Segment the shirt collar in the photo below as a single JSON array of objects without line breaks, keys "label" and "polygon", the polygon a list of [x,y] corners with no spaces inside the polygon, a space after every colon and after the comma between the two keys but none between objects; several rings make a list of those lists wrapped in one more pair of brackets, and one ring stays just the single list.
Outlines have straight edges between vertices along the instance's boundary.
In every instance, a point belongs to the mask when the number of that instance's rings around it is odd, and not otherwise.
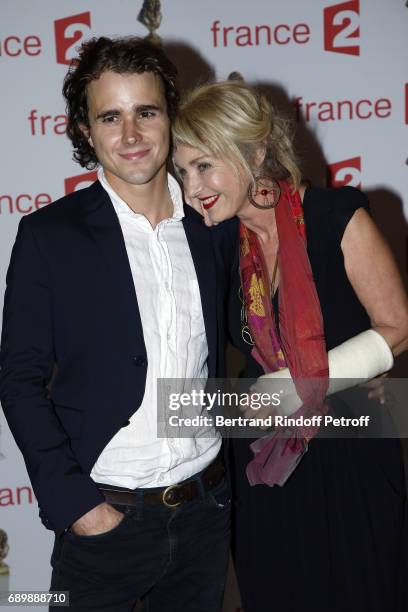
[{"label": "shirt collar", "polygon": [[[120,215],[126,214],[132,216],[141,217],[145,215],[139,213],[135,213],[117,193],[112,187],[107,180],[102,167],[99,167],[97,174],[99,181],[110,197],[116,213]],[[177,220],[181,220],[184,216],[183,198],[181,189],[175,178],[169,173],[167,173],[167,182],[170,195],[173,205],[173,215],[168,219]]]}]

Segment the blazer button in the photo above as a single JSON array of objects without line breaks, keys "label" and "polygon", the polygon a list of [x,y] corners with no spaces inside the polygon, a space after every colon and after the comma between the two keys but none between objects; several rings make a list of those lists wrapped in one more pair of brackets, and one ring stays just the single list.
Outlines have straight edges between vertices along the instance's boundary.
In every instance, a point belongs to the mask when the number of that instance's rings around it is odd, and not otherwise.
[{"label": "blazer button", "polygon": [[146,360],[142,355],[138,355],[133,357],[133,362],[135,366],[142,366],[146,365],[147,361]]}]

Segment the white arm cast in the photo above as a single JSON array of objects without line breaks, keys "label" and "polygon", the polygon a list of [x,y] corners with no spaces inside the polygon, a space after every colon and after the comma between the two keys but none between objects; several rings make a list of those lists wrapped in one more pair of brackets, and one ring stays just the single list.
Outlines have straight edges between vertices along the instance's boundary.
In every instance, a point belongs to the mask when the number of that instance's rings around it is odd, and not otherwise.
[{"label": "white arm cast", "polygon": [[[391,369],[394,361],[392,351],[383,337],[374,330],[370,329],[351,338],[328,352],[329,370],[330,381],[327,395],[338,392],[367,381]],[[293,381],[285,383],[285,392],[278,413],[287,416],[297,411],[303,403],[297,394]],[[259,383],[264,379],[291,379],[290,370],[286,368],[275,372],[263,375],[258,379]],[[253,389],[259,390],[258,383],[255,383]]]}]

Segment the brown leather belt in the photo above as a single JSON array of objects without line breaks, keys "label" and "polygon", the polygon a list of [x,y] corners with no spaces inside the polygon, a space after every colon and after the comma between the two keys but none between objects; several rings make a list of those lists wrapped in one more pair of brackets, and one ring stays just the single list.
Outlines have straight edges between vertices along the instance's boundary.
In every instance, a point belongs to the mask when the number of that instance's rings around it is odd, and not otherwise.
[{"label": "brown leather belt", "polygon": [[198,476],[194,479],[185,480],[180,483],[160,488],[148,489],[123,490],[107,488],[99,484],[99,488],[108,503],[122,505],[135,506],[140,502],[141,496],[144,503],[151,504],[163,504],[170,508],[175,508],[186,502],[194,499],[200,495],[200,480],[204,490],[209,491],[220,483],[225,473],[225,468],[221,454],[220,452],[216,459]]}]

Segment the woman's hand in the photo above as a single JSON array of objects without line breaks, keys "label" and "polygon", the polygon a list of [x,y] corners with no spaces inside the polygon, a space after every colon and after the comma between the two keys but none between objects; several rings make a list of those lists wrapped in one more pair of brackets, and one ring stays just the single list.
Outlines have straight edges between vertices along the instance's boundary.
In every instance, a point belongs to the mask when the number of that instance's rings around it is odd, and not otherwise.
[{"label": "woman's hand", "polygon": [[385,373],[367,382],[360,385],[368,390],[368,398],[373,400],[377,400],[381,405],[385,404],[385,390],[386,386],[384,383],[384,378],[388,376],[388,373]]}]

